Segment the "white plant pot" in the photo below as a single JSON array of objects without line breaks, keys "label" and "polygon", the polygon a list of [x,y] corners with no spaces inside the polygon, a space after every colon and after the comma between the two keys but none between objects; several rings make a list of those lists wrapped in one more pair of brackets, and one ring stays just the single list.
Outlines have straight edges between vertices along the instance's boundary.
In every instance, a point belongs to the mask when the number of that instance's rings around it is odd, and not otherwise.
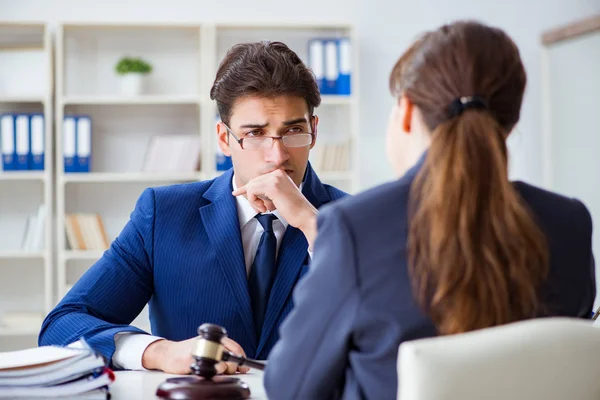
[{"label": "white plant pot", "polygon": [[121,94],[127,96],[136,96],[142,94],[145,79],[145,75],[141,73],[127,73],[122,75],[120,79],[120,84]]}]

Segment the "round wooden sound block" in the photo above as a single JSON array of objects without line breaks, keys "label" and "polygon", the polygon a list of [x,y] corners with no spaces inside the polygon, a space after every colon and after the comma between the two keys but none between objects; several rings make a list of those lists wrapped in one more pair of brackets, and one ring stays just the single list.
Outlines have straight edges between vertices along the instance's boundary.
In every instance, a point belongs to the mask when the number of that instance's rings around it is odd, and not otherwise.
[{"label": "round wooden sound block", "polygon": [[160,398],[178,400],[243,400],[250,398],[250,391],[248,385],[237,378],[222,376],[216,376],[211,379],[207,379],[197,376],[188,376],[184,377],[179,377],[169,378],[158,386],[156,394]]}]

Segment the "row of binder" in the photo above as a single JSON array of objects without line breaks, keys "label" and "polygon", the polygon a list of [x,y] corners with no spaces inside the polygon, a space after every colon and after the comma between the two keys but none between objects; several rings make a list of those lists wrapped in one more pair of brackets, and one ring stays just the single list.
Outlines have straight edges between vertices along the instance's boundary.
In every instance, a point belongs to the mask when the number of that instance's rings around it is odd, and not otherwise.
[{"label": "row of binder", "polygon": [[44,115],[36,113],[27,114],[23,113],[5,113],[0,116],[0,146],[2,157],[2,169],[5,171],[44,170],[45,150],[45,140]]},{"label": "row of binder", "polygon": [[92,131],[91,118],[86,115],[66,115],[63,121],[63,149],[64,173],[75,173],[90,172]]},{"label": "row of binder", "polygon": [[308,49],[308,66],[312,69],[318,84],[321,94],[326,95],[350,95],[351,91],[352,55],[350,38],[345,37],[340,38],[317,38],[309,40]]}]

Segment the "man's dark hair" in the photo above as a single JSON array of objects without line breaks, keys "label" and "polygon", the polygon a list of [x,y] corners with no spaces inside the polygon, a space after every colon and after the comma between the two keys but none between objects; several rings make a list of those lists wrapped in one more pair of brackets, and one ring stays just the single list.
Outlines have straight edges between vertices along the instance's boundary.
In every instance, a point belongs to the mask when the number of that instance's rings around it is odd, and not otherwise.
[{"label": "man's dark hair", "polygon": [[219,114],[224,123],[229,124],[232,106],[237,99],[244,96],[274,97],[282,95],[292,95],[299,96],[305,99],[311,116],[315,107],[319,106],[321,98],[318,86],[312,71],[305,65],[295,52],[283,43],[277,42],[261,41],[261,42],[237,44],[230,49],[220,64],[210,94],[211,99],[216,100]]}]

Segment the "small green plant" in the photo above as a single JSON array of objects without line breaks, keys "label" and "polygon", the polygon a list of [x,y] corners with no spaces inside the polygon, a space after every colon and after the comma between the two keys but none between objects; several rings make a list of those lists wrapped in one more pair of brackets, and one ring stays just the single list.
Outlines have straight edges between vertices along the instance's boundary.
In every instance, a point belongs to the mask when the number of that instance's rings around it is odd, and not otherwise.
[{"label": "small green plant", "polygon": [[118,75],[123,75],[129,73],[138,73],[147,74],[152,71],[152,66],[148,63],[140,58],[123,57],[117,64],[115,68]]}]

